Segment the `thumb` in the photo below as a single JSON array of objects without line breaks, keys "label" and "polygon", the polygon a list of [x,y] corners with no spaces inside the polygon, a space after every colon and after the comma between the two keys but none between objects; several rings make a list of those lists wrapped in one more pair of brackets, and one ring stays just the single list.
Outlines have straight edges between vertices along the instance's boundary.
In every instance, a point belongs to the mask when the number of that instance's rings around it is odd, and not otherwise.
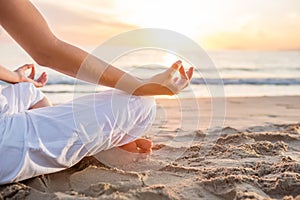
[{"label": "thumb", "polygon": [[33,84],[34,86],[38,88],[43,86],[43,83],[42,83],[38,81],[36,81],[30,78],[26,78],[26,81],[24,82],[29,82]]}]

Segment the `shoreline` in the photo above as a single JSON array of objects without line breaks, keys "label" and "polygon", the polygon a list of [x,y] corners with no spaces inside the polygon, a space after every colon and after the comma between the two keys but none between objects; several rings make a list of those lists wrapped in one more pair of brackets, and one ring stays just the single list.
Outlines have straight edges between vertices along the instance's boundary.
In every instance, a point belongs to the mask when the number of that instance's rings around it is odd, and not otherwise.
[{"label": "shoreline", "polygon": [[[271,124],[287,124],[298,123],[300,120],[298,113],[300,113],[300,96],[265,96],[263,97],[238,97],[218,98],[212,99],[217,102],[212,103],[210,98],[185,99],[181,99],[179,103],[177,99],[163,99],[161,98],[157,99],[157,104],[161,107],[168,113],[172,113],[168,118],[172,123],[172,125],[169,124],[168,128],[173,129],[178,125],[178,116],[174,115],[175,110],[177,111],[177,115],[179,115],[180,103],[183,111],[188,111],[190,116],[185,115],[189,124],[189,125],[197,123],[200,125],[196,129],[206,130],[208,128],[215,128],[214,126],[209,124],[211,120],[220,121],[213,124],[220,126],[223,124],[224,127],[231,126],[239,129],[246,128],[250,126],[266,125]],[[195,112],[196,109],[198,116],[189,111]],[[197,109],[192,107],[198,104]],[[221,121],[224,120],[224,125]],[[222,111],[218,111],[219,108]]]}]

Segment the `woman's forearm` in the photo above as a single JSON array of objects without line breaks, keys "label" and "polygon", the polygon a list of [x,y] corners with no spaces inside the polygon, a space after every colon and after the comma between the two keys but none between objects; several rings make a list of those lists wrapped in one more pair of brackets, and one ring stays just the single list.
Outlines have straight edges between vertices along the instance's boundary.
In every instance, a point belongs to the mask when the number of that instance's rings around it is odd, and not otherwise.
[{"label": "woman's forearm", "polygon": [[[91,56],[86,52],[72,45],[66,43],[60,40],[52,33],[43,17],[30,1],[26,0],[12,0],[8,1],[4,0],[0,0],[0,20],[1,24],[6,30],[31,56],[37,63],[43,66],[49,67],[53,69],[76,78],[86,81],[120,89],[132,93],[134,88],[138,88],[141,83],[140,80],[98,59]],[[83,61],[89,56],[89,60],[87,63]]]},{"label": "woman's forearm", "polygon": [[[44,87],[48,79],[47,76],[47,75],[44,71],[35,81],[35,68],[33,64],[26,64],[13,71],[11,71],[2,66],[0,66],[0,80],[10,83],[30,82],[31,83],[35,85],[33,86],[40,87]],[[26,72],[26,71],[30,71],[29,75],[27,77]]]},{"label": "woman's forearm", "polygon": [[18,74],[12,71],[11,71],[0,65],[0,80],[3,81],[10,83],[17,83],[21,81],[20,76],[18,76]]},{"label": "woman's forearm", "polygon": [[[86,52],[76,47],[59,40],[51,31],[43,17],[30,1],[26,0],[0,0],[0,23],[5,29],[25,50],[38,64],[49,67],[63,73],[82,80],[115,88],[122,90],[131,94],[140,95],[171,95],[179,92],[188,85],[193,73],[193,67],[186,72],[180,62],[174,63],[171,68],[160,74],[154,76],[147,80],[141,80],[121,70],[114,67],[95,57],[91,56]],[[173,79],[173,75],[178,71],[182,74],[180,79]]]},{"label": "woman's forearm", "polygon": [[47,59],[43,65],[49,67],[58,71],[76,78],[89,82],[119,89],[129,93],[133,93],[135,89],[140,87],[143,83],[143,81],[121,70],[82,50],[74,46],[59,40],[57,40],[55,44],[56,44],[52,51],[48,51],[49,55]]}]

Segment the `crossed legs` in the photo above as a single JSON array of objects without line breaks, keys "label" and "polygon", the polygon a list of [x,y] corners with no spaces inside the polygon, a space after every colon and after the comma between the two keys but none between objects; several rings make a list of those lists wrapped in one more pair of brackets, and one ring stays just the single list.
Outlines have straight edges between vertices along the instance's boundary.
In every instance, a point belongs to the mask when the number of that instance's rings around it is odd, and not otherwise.
[{"label": "crossed legs", "polygon": [[[25,100],[19,99],[15,99],[15,102],[19,101],[19,107],[23,107],[17,111],[16,110],[13,112],[21,112],[23,108],[25,111],[26,109],[30,110],[45,107],[52,106],[52,104],[48,98],[44,95],[30,83],[23,83],[13,86],[4,89],[3,93],[7,96],[14,96],[14,92],[19,93],[23,90],[24,94],[18,95],[25,98]],[[140,138],[128,143],[121,146],[119,146],[119,148],[133,153],[151,153],[152,149],[152,141],[142,138]],[[14,105],[10,105],[10,109],[14,110]],[[30,103],[26,98],[31,100],[34,103]],[[19,89],[15,89],[13,88],[15,87],[19,87]],[[7,99],[11,99],[11,97],[10,98]]]},{"label": "crossed legs", "polygon": [[[126,157],[130,158],[135,155],[143,157],[151,153],[152,143],[150,140],[140,138],[145,132],[154,119],[155,113],[155,103],[154,99],[127,95],[115,93],[115,90],[84,96],[64,104],[48,107],[52,104],[41,92],[32,85],[27,83],[10,85],[9,87],[2,90],[2,94],[6,99],[2,110],[5,120],[0,121],[3,129],[0,133],[3,136],[0,148],[0,152],[6,152],[6,154],[0,154],[0,159],[7,159],[5,165],[0,168],[0,183],[8,183],[22,180],[43,174],[56,172],[72,166],[78,162],[84,157],[107,151],[109,156],[119,159]],[[126,151],[134,153],[135,154],[126,153]],[[119,156],[119,152],[124,152]]]}]

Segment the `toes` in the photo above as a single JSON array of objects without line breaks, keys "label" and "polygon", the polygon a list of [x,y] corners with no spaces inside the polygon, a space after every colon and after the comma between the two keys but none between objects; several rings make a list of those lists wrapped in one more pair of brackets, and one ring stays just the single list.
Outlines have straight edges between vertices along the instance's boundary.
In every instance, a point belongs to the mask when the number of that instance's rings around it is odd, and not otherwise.
[{"label": "toes", "polygon": [[152,152],[153,143],[150,140],[141,138],[127,144],[123,145],[118,148],[120,148],[129,152],[136,153],[144,153],[148,154]]},{"label": "toes", "polygon": [[129,143],[118,147],[129,152],[135,153],[139,153],[139,150],[136,143],[135,142],[131,142]]},{"label": "toes", "polygon": [[138,147],[142,149],[143,149],[147,150],[152,149],[153,145],[152,141],[147,139],[140,138],[140,139],[135,140],[135,142],[137,146]]}]

